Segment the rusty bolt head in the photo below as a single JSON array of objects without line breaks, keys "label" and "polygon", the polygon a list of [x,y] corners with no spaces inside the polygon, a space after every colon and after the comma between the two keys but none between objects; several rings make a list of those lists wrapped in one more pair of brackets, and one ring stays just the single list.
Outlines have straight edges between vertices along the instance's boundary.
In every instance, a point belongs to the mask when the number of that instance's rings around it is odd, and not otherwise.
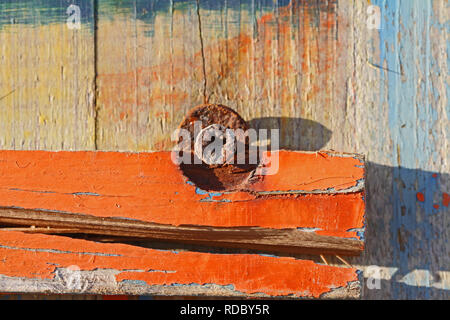
[{"label": "rusty bolt head", "polygon": [[[178,140],[179,145],[183,145],[183,152],[191,152],[191,164],[179,164],[180,168],[184,175],[192,182],[201,189],[218,191],[223,190],[233,190],[238,189],[244,186],[256,168],[258,164],[249,164],[247,161],[243,164],[236,164],[236,158],[231,159],[226,157],[225,153],[229,151],[229,144],[225,141],[226,131],[227,129],[247,131],[249,127],[245,120],[236,112],[230,108],[222,105],[206,104],[195,107],[190,110],[181,123],[179,128],[189,131],[190,135],[190,143],[182,143],[182,138]],[[203,135],[211,135],[215,131],[215,138],[219,138],[224,139],[224,146],[222,151],[225,161],[218,163],[214,162],[212,158],[205,158],[202,153],[196,152],[196,142],[204,148],[206,144],[203,139]],[[195,127],[196,122],[201,125],[202,131],[198,132]],[[246,143],[246,160],[248,159],[248,146]]]}]

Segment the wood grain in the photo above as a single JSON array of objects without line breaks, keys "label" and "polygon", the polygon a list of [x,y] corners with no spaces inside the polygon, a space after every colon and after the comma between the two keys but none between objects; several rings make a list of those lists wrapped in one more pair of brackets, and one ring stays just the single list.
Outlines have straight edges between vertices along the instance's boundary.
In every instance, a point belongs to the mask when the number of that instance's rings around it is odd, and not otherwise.
[{"label": "wood grain", "polygon": [[[449,119],[447,73],[448,6],[446,0],[372,1],[345,0],[331,1],[215,1],[216,6],[207,6],[211,2],[200,0],[200,13],[210,102],[222,103],[234,108],[256,127],[281,128],[281,148],[316,151],[323,148],[366,154],[367,172],[366,190],[367,212],[366,253],[350,261],[364,271],[375,265],[380,271],[380,288],[375,290],[364,289],[364,298],[443,299],[448,298],[450,285],[448,238],[449,151]],[[169,135],[177,126],[187,110],[202,101],[203,74],[196,1],[159,1],[160,7],[151,1],[103,1],[99,2],[98,39],[98,111],[97,144],[101,150],[144,151],[171,150]],[[65,31],[61,25],[22,23],[16,10],[0,10],[2,21],[1,34],[0,102],[7,112],[0,112],[0,147],[5,149],[89,150],[93,148],[93,105],[80,98],[80,103],[68,105],[63,99],[52,107],[47,92],[60,87],[50,80],[59,79],[54,71],[60,65],[47,58],[54,48],[56,52],[65,52],[76,47],[69,45],[60,50],[58,34],[65,34],[77,43],[80,32]],[[75,76],[90,68],[81,66],[80,59],[65,61],[61,60],[74,77],[65,79],[65,84],[63,93],[71,102],[73,97],[83,97],[90,91],[82,86],[91,83]],[[380,8],[382,29],[367,29],[368,5],[376,5]],[[34,82],[41,90],[14,91],[13,83]],[[54,120],[39,118],[41,109]],[[88,55],[80,45],[78,57]],[[32,43],[25,50],[21,43]],[[24,1],[9,1],[17,6]],[[423,195],[423,202],[418,200],[417,194]],[[31,14],[34,22],[39,16]],[[35,48],[45,52],[38,55]],[[33,62],[37,55],[41,62]],[[48,67],[53,72],[46,76]]]},{"label": "wood grain", "polygon": [[[51,150],[65,150],[76,149],[93,150],[95,146],[95,72],[94,35],[92,31],[93,11],[83,10],[83,23],[81,29],[70,29],[66,24],[67,17],[66,12],[69,4],[52,2],[58,6],[53,8],[44,2],[16,1],[8,1],[0,4],[0,54],[1,58],[0,79],[0,102],[1,106],[0,125],[0,146],[7,149],[30,150],[36,149]],[[85,0],[83,8],[93,8],[93,0]],[[36,29],[33,24],[39,25]]]},{"label": "wood grain", "polygon": [[[238,190],[220,193],[201,190],[187,180],[178,166],[171,162],[171,152],[136,153],[94,152],[0,151],[0,222],[11,225],[34,226],[24,233],[32,243],[39,237],[46,239],[44,252],[66,246],[79,247],[78,240],[47,235],[53,229],[66,235],[85,234],[120,237],[130,240],[155,240],[249,250],[290,255],[303,254],[327,254],[358,255],[363,250],[364,214],[364,162],[360,156],[328,152],[314,153],[277,151],[280,171],[272,176],[254,176]],[[197,275],[188,269],[186,278],[173,277],[170,281],[152,280],[139,272],[129,256],[120,261],[123,270],[115,281],[130,280],[144,281],[160,294],[181,294],[166,288],[172,284],[199,283],[199,292],[189,286],[180,291],[189,295],[210,292],[205,283],[226,286],[231,284],[233,289],[219,290],[220,295],[240,295],[251,296],[255,293],[271,296],[293,296],[318,297],[327,293],[350,297],[358,296],[359,285],[353,285],[358,280],[356,272],[349,281],[347,271],[330,274],[331,270],[324,270],[328,280],[320,279],[320,285],[303,283],[294,285],[296,293],[286,293],[292,291],[286,283],[274,289],[266,289],[264,281],[256,280],[248,288],[235,279],[227,278],[226,285],[214,275],[223,268],[223,261],[211,253],[199,253],[197,259],[176,255],[167,256],[165,261],[195,268],[194,259],[208,260],[206,275]],[[5,257],[3,266],[0,270],[9,286],[18,290],[16,280],[25,278],[27,284],[31,276],[16,269],[14,256],[25,264],[35,264],[34,259],[17,253],[18,247],[10,244],[9,240],[16,241],[17,232],[0,229],[0,258]],[[244,262],[241,253],[224,259],[228,263],[236,258],[235,263],[256,263],[258,267],[250,277],[267,279],[266,271],[271,261],[258,261],[260,254],[249,255],[251,261]],[[302,275],[316,272],[315,261],[295,260],[294,265]],[[349,287],[340,294],[332,290],[324,290],[323,286],[330,288]],[[62,265],[58,260],[45,255],[46,263]],[[79,260],[72,256],[66,263],[79,266]],[[101,284],[104,292],[111,293],[111,284]],[[95,269],[112,269],[111,265],[102,267],[96,259]],[[33,272],[40,274],[46,270],[37,264]],[[162,259],[154,250],[150,250],[151,259]],[[29,251],[30,245],[22,242],[19,246]],[[70,292],[70,285],[56,292]],[[95,241],[87,241],[88,246],[94,245]],[[33,292],[29,286],[26,292]],[[133,292],[143,292],[135,288]]]},{"label": "wood grain", "polygon": [[129,241],[134,239],[143,240],[157,240],[206,245],[220,247],[245,249],[279,253],[300,254],[320,254],[359,255],[362,251],[364,246],[363,241],[320,235],[295,229],[284,229],[278,230],[256,227],[239,227],[227,228],[200,226],[178,226],[139,222],[126,219],[99,218],[90,216],[20,209],[0,208],[0,223],[28,226],[34,226],[26,230],[20,230],[27,233],[70,234],[90,234],[119,237]]},{"label": "wood grain", "polygon": [[[12,290],[34,292],[43,290],[55,293],[116,294],[189,295],[235,296],[244,297],[317,297],[333,294],[338,297],[346,296],[356,298],[360,293],[356,269],[322,265],[310,261],[250,254],[214,254],[184,251],[178,252],[142,248],[123,244],[103,244],[90,241],[71,239],[63,237],[6,231],[0,231],[0,255],[5,258],[0,260],[0,290],[8,292]],[[318,277],[321,281],[316,283]]]},{"label": "wood grain", "polygon": [[[280,169],[279,173],[272,176],[254,176],[251,183],[234,192],[209,192],[199,189],[185,178],[178,167],[171,160],[171,152],[137,153],[89,152],[0,151],[0,206],[14,208],[35,209],[55,212],[83,214],[103,218],[125,218],[160,224],[183,225],[200,225],[214,227],[256,227],[278,229],[285,228],[311,230],[319,235],[352,238],[363,237],[364,226],[363,163],[358,157],[329,153],[324,157],[313,153],[291,152],[279,152],[279,168],[299,167],[295,175],[291,169]],[[343,184],[348,188],[333,191]],[[284,179],[277,179],[278,174]]]}]

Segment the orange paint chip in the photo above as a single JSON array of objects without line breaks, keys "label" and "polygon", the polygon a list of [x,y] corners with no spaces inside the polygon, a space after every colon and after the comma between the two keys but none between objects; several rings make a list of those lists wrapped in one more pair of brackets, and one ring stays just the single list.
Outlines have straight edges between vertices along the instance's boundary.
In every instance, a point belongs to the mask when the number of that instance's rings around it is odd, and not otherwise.
[{"label": "orange paint chip", "polygon": [[419,192],[416,194],[416,196],[418,201],[421,202],[425,202],[425,197],[423,193]]},{"label": "orange paint chip", "polygon": [[447,207],[449,206],[450,202],[450,198],[449,194],[445,193],[443,193],[443,199],[442,201],[444,206]]}]

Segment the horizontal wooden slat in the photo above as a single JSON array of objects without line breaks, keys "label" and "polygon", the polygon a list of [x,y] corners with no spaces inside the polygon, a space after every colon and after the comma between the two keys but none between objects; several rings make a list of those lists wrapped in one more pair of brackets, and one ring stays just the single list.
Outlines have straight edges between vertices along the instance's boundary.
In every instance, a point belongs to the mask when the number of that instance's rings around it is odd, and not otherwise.
[{"label": "horizontal wooden slat", "polygon": [[0,151],[0,206],[5,207],[43,210],[58,213],[74,213],[98,217],[123,218],[159,224],[208,226],[213,227],[256,227],[274,229],[294,229],[313,232],[318,235],[351,238],[361,237],[364,226],[363,162],[355,156],[326,153],[305,153],[280,151],[279,174],[272,176],[258,177],[242,191],[221,193],[203,191],[189,183],[175,164],[171,162],[169,152],[141,153],[89,152]]},{"label": "horizontal wooden slat", "polygon": [[51,233],[51,229],[46,229],[45,227],[57,228],[54,233],[77,234],[90,234],[115,236],[119,237],[173,241],[224,247],[294,253],[325,254],[358,255],[363,250],[363,241],[320,235],[295,229],[285,229],[279,230],[256,227],[242,227],[226,228],[189,225],[190,226],[178,226],[148,223],[117,218],[101,218],[83,215],[19,209],[0,208],[0,222],[18,225],[39,226],[41,230],[33,228],[27,231]]},{"label": "horizontal wooden slat", "polygon": [[[57,152],[35,151],[0,151],[0,172],[4,180],[1,186],[13,185],[31,188],[31,191],[40,192],[32,188],[43,188],[46,192],[63,193],[75,188],[82,192],[95,194],[100,191],[111,197],[115,194],[126,195],[135,195],[150,190],[156,193],[155,185],[165,185],[165,189],[175,185],[185,185],[186,181],[177,166],[172,162],[170,152],[133,153],[109,152]],[[280,156],[277,174],[257,177],[257,182],[247,185],[245,189],[261,193],[331,193],[360,191],[364,186],[364,161],[360,155],[345,154],[329,152],[311,152],[277,151],[272,157]],[[129,189],[133,183],[135,188]],[[359,186],[356,190],[351,188]]]},{"label": "horizontal wooden slat", "polygon": [[252,254],[216,254],[193,252],[177,252],[149,249],[123,244],[105,244],[56,236],[7,231],[0,231],[0,291],[7,292],[13,291],[67,293],[124,294],[204,295],[227,296],[263,296],[320,297],[334,296],[359,297],[360,290],[357,269],[316,264],[312,261]]}]

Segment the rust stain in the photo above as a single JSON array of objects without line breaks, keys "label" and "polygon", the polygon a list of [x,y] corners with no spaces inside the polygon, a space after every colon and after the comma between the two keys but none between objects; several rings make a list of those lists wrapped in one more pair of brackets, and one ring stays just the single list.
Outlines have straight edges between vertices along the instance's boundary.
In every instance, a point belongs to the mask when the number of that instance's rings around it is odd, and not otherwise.
[{"label": "rust stain", "polygon": [[[112,110],[118,110],[122,112],[133,112],[135,104],[142,109],[147,109],[151,106],[161,105],[169,101],[175,106],[174,112],[180,109],[190,94],[186,89],[183,83],[184,80],[191,79],[193,76],[202,72],[202,65],[197,62],[201,56],[201,52],[198,52],[191,57],[166,57],[167,61],[162,62],[161,65],[139,67],[134,71],[124,73],[110,74],[100,74],[98,77],[101,89],[101,100],[106,110],[109,110],[108,115],[113,116]],[[231,39],[219,41],[213,45],[204,49],[207,56],[220,50],[227,48],[227,53],[231,58],[228,60],[226,68],[216,69],[221,71],[223,74],[227,73],[235,67],[237,63],[236,51],[244,50],[251,42],[250,37],[242,35]],[[165,67],[173,63],[173,69]],[[211,79],[209,83],[218,82]],[[139,95],[135,94],[139,87]],[[194,70],[188,73],[187,69]]]}]

